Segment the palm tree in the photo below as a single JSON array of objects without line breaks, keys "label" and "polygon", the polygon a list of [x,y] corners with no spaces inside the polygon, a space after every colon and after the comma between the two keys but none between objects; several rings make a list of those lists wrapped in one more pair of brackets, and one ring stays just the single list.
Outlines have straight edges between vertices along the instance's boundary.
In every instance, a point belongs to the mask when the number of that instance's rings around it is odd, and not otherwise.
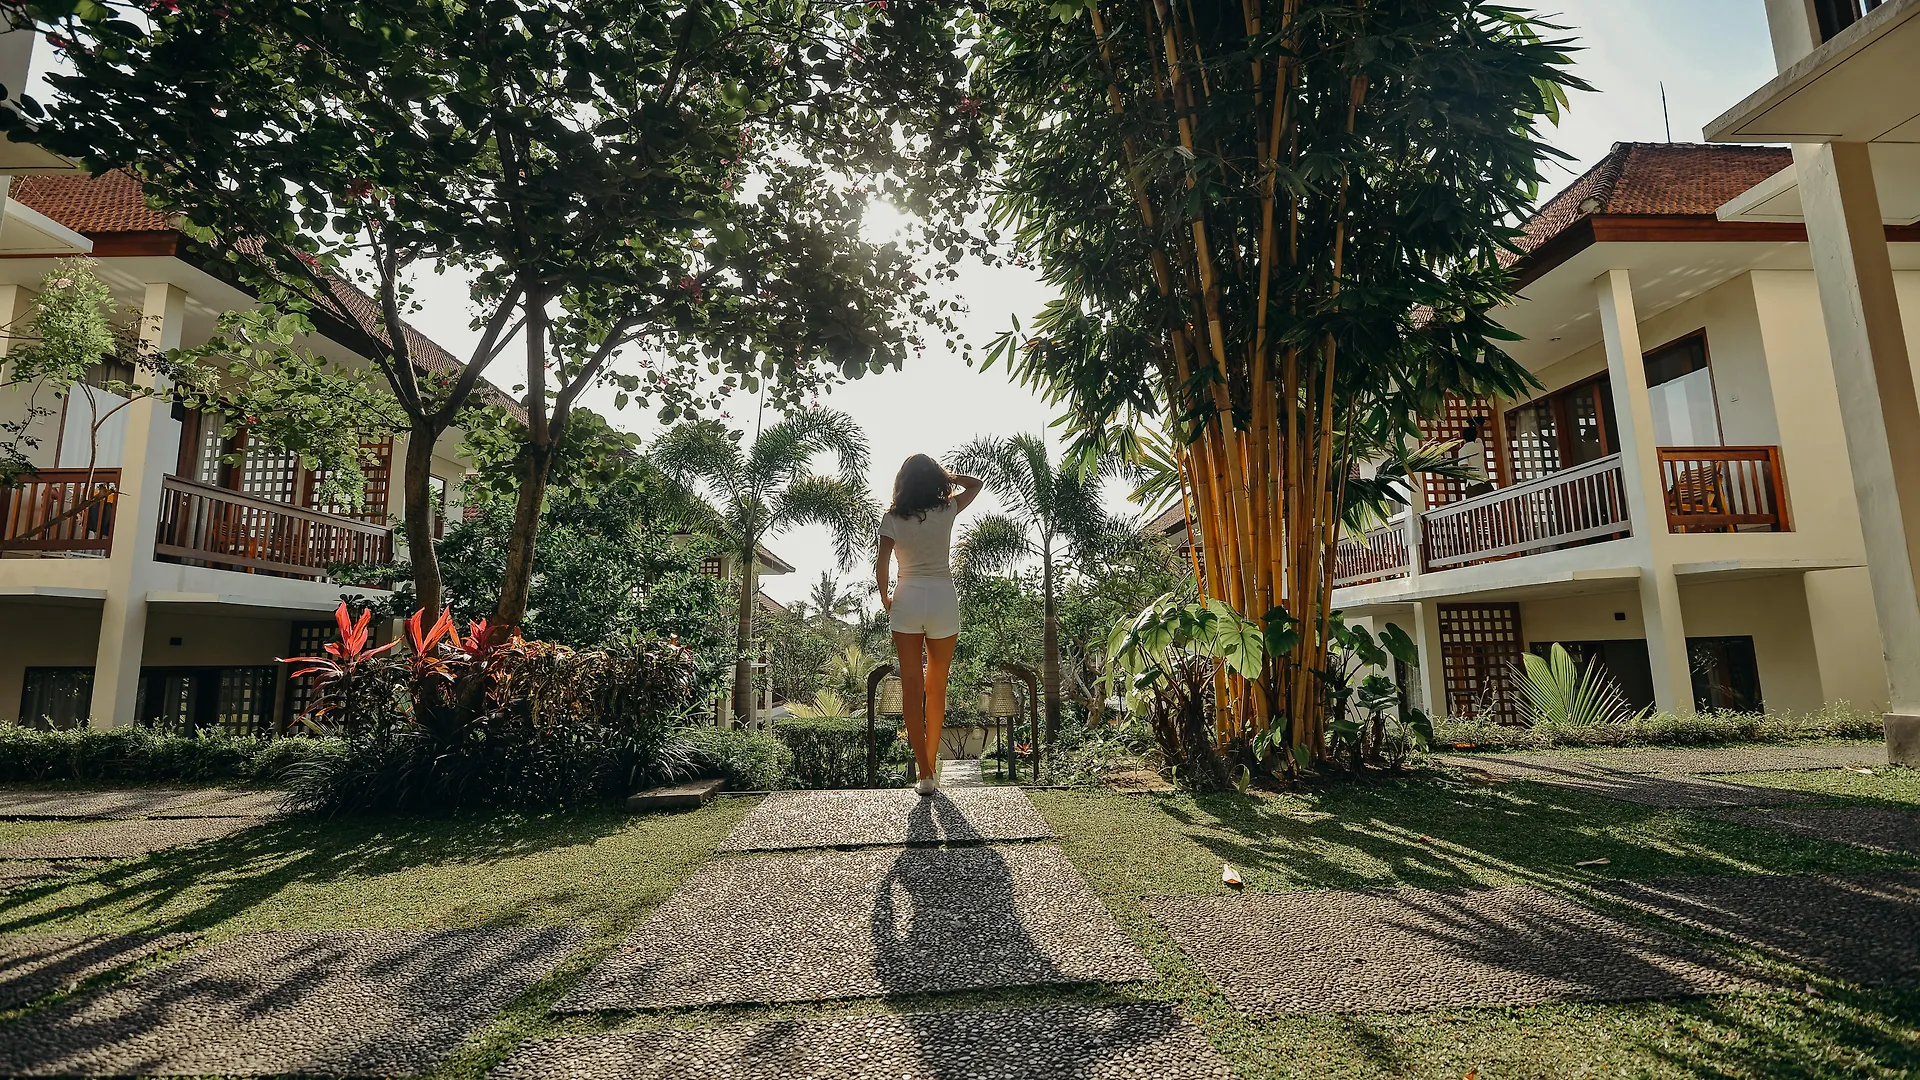
[{"label": "palm tree", "polygon": [[1111,462],[1102,459],[1090,471],[1066,460],[1054,465],[1040,436],[1023,434],[1010,437],[982,437],[962,447],[952,458],[957,470],[979,477],[1004,505],[1006,511],[979,518],[961,539],[957,558],[963,571],[986,572],[1014,567],[1035,556],[1041,560],[1043,601],[1043,694],[1048,739],[1058,733],[1061,705],[1061,670],[1058,628],[1056,555],[1069,555],[1083,563],[1093,560],[1120,527],[1102,508],[1098,482],[1111,471]]},{"label": "palm tree", "polygon": [[[878,511],[866,492],[865,477],[869,454],[867,440],[855,421],[843,412],[815,408],[786,418],[760,432],[749,449],[741,447],[741,436],[713,420],[687,421],[667,431],[656,442],[651,456],[663,471],[690,490],[704,491],[717,510],[720,528],[741,568],[733,710],[736,721],[750,722],[753,699],[751,663],[757,588],[756,551],[763,540],[798,525],[821,524],[829,529],[841,567],[851,566],[856,552],[874,540]],[[835,457],[838,475],[819,475],[812,470],[814,459],[824,453]]]},{"label": "palm tree", "polygon": [[[842,588],[837,577],[829,570],[822,570],[819,580],[812,586],[808,599],[798,604],[810,605],[815,621],[835,620],[859,610],[864,597],[858,586],[852,585]],[[800,610],[796,604],[793,609]]]}]

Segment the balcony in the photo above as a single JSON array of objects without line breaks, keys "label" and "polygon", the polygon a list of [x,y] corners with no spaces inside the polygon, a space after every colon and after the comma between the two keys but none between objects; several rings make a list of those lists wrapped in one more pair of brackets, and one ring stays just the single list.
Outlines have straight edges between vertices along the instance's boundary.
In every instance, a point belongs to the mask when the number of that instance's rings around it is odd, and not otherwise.
[{"label": "balcony", "polygon": [[[250,496],[170,475],[163,480],[153,555],[158,560],[262,575],[328,581],[328,567],[346,563],[383,564],[394,560],[391,529]],[[113,550],[119,469],[47,469],[31,475],[0,494],[0,552],[105,556]]]},{"label": "balcony", "polygon": [[[1431,510],[1422,516],[1420,558],[1423,573],[1516,558],[1620,538],[1633,533],[1618,454]],[[1658,452],[1669,532],[1789,532],[1778,448],[1769,446],[1660,448]],[[1397,523],[1341,540],[1336,555],[1334,586],[1347,587],[1407,576],[1412,565],[1404,525]]]}]

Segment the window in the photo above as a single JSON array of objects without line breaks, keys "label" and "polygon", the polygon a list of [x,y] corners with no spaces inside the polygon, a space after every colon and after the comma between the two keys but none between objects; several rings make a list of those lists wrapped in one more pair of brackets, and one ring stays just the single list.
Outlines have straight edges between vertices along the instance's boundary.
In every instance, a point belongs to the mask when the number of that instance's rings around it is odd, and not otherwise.
[{"label": "window", "polygon": [[149,668],[141,671],[136,702],[136,721],[175,735],[214,729],[231,735],[272,733],[277,669],[269,665],[234,667]]},{"label": "window", "polygon": [[1696,333],[1646,354],[1644,359],[1653,423],[1655,445],[1665,447],[1722,446],[1720,423],[1704,333]]},{"label": "window", "polygon": [[28,667],[24,673],[24,687],[19,718],[22,726],[44,730],[65,730],[84,726],[90,713],[93,673],[92,667]]},{"label": "window", "polygon": [[1756,713],[1764,711],[1753,639],[1749,636],[1688,638],[1687,646],[1696,709]]},{"label": "window", "polygon": [[1509,448],[1515,482],[1535,479],[1613,454],[1618,451],[1619,439],[1612,403],[1609,378],[1600,375],[1508,411]]},{"label": "window", "polygon": [[72,387],[66,398],[56,455],[56,466],[63,468],[117,468],[124,464],[129,398],[107,388],[109,383],[131,384],[136,374],[130,363],[115,359],[108,359],[89,365],[77,386]]},{"label": "window", "polygon": [[1814,7],[1822,42],[1830,40],[1881,5],[1885,0],[1813,0]]}]

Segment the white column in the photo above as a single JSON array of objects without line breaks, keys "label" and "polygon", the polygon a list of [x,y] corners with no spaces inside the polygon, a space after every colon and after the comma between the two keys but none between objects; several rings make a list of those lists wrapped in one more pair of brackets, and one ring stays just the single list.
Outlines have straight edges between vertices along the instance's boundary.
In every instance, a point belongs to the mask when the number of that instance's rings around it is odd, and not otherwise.
[{"label": "white column", "polygon": [[1837,389],[1892,700],[1885,725],[1890,760],[1920,765],[1920,593],[1915,588],[1920,569],[1920,411],[1867,144],[1796,145],[1795,162]]},{"label": "white column", "polygon": [[[135,704],[147,622],[146,600],[164,475],[177,459],[179,430],[167,404],[153,397],[141,397],[129,404],[125,454],[115,510],[114,533],[93,683],[91,723],[96,728],[125,726],[135,722]],[[148,348],[163,351],[180,346],[186,294],[171,284],[149,284],[144,299],[141,335]],[[139,382],[161,389],[165,386],[144,369],[135,376]]]},{"label": "white column", "polygon": [[1777,70],[1784,71],[1809,54],[1820,44],[1818,20],[1813,7],[1814,0],[1765,0],[1772,45],[1776,60]]},{"label": "white column", "polygon": [[1436,721],[1444,719],[1448,713],[1443,656],[1437,602],[1423,601],[1415,604],[1414,637],[1418,653],[1419,668],[1417,677],[1426,711]]},{"label": "white column", "polygon": [[1665,490],[1659,467],[1641,342],[1629,273],[1615,268],[1596,280],[1620,450],[1622,475],[1641,571],[1639,590],[1657,709],[1684,715],[1693,712],[1693,692],[1678,587],[1668,549],[1671,536],[1667,522]]}]

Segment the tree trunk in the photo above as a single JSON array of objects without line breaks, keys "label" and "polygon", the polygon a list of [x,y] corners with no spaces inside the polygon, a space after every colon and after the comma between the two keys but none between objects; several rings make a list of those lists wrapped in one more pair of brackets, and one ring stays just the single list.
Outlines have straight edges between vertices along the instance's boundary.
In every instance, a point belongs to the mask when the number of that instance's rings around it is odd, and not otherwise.
[{"label": "tree trunk", "polygon": [[733,713],[736,726],[747,727],[753,719],[754,703],[752,671],[753,619],[756,607],[756,588],[753,546],[749,545],[738,555],[741,559],[740,576],[741,582],[737,613],[737,640],[738,656],[734,678]]},{"label": "tree trunk", "polygon": [[1043,690],[1046,740],[1050,745],[1058,736],[1061,713],[1061,677],[1055,587],[1050,538],[1042,537],[1044,622],[1043,631]]},{"label": "tree trunk", "polygon": [[493,617],[495,628],[501,632],[520,626],[524,621],[529,601],[539,526],[553,454],[553,446],[537,446],[529,444],[522,449],[519,488],[501,590]]},{"label": "tree trunk", "polygon": [[443,604],[443,582],[438,564],[433,525],[435,513],[431,481],[431,469],[434,445],[440,432],[427,420],[414,417],[409,432],[403,476],[404,527],[418,605],[428,622],[436,619]]}]

